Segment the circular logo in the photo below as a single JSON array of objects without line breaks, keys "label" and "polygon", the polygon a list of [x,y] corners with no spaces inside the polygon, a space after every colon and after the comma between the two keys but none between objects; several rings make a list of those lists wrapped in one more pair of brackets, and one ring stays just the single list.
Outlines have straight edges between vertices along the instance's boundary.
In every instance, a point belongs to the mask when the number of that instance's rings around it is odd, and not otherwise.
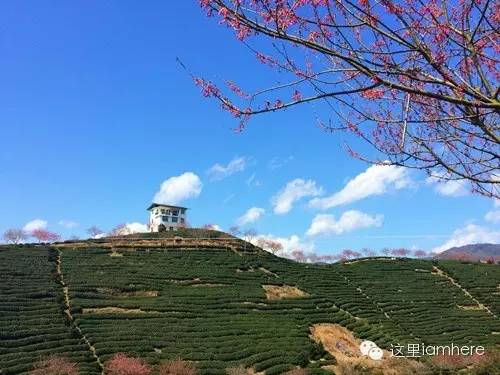
[{"label": "circular logo", "polygon": [[377,347],[373,347],[375,348],[371,348],[368,354],[368,356],[373,360],[377,360],[375,361],[381,360],[383,356],[383,350]]},{"label": "circular logo", "polygon": [[367,356],[371,348],[377,347],[377,345],[373,342],[368,340],[364,340],[360,345],[360,350],[362,354],[362,355]]},{"label": "circular logo", "polygon": [[374,342],[368,340],[364,340],[360,345],[360,350],[363,356],[367,356],[373,360],[381,360],[383,356],[383,350],[378,347]]}]

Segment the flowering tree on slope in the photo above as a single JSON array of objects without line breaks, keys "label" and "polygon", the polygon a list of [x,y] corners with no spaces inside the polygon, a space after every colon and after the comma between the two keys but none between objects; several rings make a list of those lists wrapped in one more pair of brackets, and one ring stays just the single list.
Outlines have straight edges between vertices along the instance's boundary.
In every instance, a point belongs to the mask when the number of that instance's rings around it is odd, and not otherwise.
[{"label": "flowering tree on slope", "polygon": [[8,243],[18,244],[24,241],[28,238],[28,234],[23,230],[21,229],[13,228],[5,231],[3,235],[3,239]]},{"label": "flowering tree on slope", "polygon": [[58,241],[62,238],[59,234],[40,228],[41,229],[36,229],[31,232],[31,236],[35,238],[40,242],[53,242]]},{"label": "flowering tree on slope", "polygon": [[[226,91],[206,79],[194,78],[205,96],[217,98],[223,107],[240,120],[239,131],[253,115],[281,110],[312,102],[323,102],[327,109],[329,120],[318,122],[327,131],[348,131],[363,139],[378,152],[379,157],[368,157],[347,146],[348,151],[354,156],[369,161],[425,170],[430,175],[443,180],[468,180],[472,191],[488,196],[500,197],[500,161],[499,102],[500,3],[488,0],[288,0],[199,0],[208,14],[234,30],[237,38],[243,42],[260,62],[280,73],[280,83],[249,94],[232,82],[226,82]],[[260,38],[268,42],[266,51],[256,50],[248,42]]]}]

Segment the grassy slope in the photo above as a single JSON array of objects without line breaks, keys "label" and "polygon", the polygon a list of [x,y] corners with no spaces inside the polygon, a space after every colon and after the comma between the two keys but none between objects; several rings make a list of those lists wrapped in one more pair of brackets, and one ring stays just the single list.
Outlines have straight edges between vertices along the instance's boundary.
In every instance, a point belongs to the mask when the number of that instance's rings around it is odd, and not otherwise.
[{"label": "grassy slope", "polygon": [[[220,250],[160,250],[124,252],[122,257],[111,257],[108,250],[100,249],[78,250],[62,249],[62,271],[70,293],[72,312],[76,322],[96,349],[101,360],[106,361],[114,352],[125,351],[144,358],[153,364],[165,359],[180,358],[196,361],[204,374],[221,374],[225,368],[239,363],[277,374],[294,365],[310,365],[309,360],[317,357],[318,349],[309,337],[309,326],[321,322],[340,323],[353,331],[358,337],[370,339],[385,347],[395,344],[424,342],[428,344],[469,343],[490,346],[498,345],[499,336],[491,333],[500,331],[499,320],[483,310],[465,310],[456,307],[474,305],[474,301],[446,278],[432,273],[434,264],[443,269],[495,313],[499,308],[496,285],[500,279],[500,268],[494,265],[468,265],[447,261],[402,260],[390,262],[381,260],[333,265],[305,265],[278,258],[264,252],[239,254]],[[0,250],[1,279],[2,285],[0,331],[0,368],[7,374],[21,374],[44,349],[41,338],[42,330],[50,330],[50,334],[70,339],[67,344],[53,336],[51,352],[68,354],[82,363],[83,374],[93,374],[90,355],[80,340],[71,336],[58,307],[57,295],[61,289],[51,278],[51,270],[46,251],[41,249]],[[283,284],[296,286],[310,294],[308,298],[267,302],[261,284]],[[83,314],[83,308],[110,307],[142,309],[147,314]],[[120,291],[146,290],[159,292],[158,297],[133,297],[116,294]],[[45,297],[35,297],[29,293],[42,291],[49,292]],[[276,275],[263,271],[262,267]]]},{"label": "grassy slope", "polygon": [[48,260],[48,249],[0,250],[0,374],[20,374],[28,372],[40,356],[63,353],[78,363],[85,374],[98,374],[97,369],[87,347],[77,335],[73,334],[71,329],[67,326],[60,308],[61,290],[52,277],[53,266]]}]

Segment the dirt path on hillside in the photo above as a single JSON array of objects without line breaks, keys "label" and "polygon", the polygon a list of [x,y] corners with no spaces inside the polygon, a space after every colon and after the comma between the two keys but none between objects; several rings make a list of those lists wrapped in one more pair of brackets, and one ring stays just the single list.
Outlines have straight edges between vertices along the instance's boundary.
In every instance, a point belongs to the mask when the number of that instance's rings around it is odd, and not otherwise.
[{"label": "dirt path on hillside", "polygon": [[78,332],[80,336],[87,345],[91,353],[99,367],[102,375],[104,375],[104,366],[97,353],[95,348],[85,335],[79,326],[75,322],[74,318],[71,313],[69,291],[68,287],[64,280],[64,276],[61,269],[61,253],[60,249],[57,249],[57,256],[55,262],[58,282],[62,287],[63,291],[64,303],[64,313],[73,328]]},{"label": "dirt path on hillside", "polygon": [[451,276],[448,274],[443,270],[436,266],[432,266],[435,272],[434,273],[449,280],[453,285],[457,287],[477,305],[479,310],[484,310],[498,320],[498,316],[490,310],[487,306],[482,303],[476,298],[465,288],[456,280]]}]

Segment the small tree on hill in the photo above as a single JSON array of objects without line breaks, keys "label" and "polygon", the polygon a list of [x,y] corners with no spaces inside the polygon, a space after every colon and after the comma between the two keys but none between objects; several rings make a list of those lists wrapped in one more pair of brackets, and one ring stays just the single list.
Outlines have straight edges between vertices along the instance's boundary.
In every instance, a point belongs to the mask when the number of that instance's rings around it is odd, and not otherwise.
[{"label": "small tree on hill", "polygon": [[243,234],[244,239],[249,242],[252,242],[257,235],[258,234],[256,230],[254,229],[248,229],[244,231]]},{"label": "small tree on hill", "polygon": [[65,358],[54,356],[42,359],[34,365],[34,369],[29,372],[29,375],[78,375],[80,374],[78,366],[74,363]]},{"label": "small tree on hill", "polygon": [[293,259],[298,262],[303,263],[307,262],[307,258],[303,250],[299,249],[295,249],[297,250],[293,250],[290,254],[292,258]]},{"label": "small tree on hill", "polygon": [[340,255],[340,258],[344,260],[348,259],[352,259],[361,257],[361,253],[350,249],[344,249]]},{"label": "small tree on hill", "polygon": [[35,238],[40,242],[54,242],[60,240],[61,236],[58,234],[54,232],[49,231],[45,229],[36,229],[31,232],[31,236]]},{"label": "small tree on hill", "polygon": [[90,238],[95,238],[103,234],[105,232],[98,227],[94,225],[95,226],[92,226],[87,229],[87,233],[92,237]]},{"label": "small tree on hill", "polygon": [[129,234],[129,232],[127,227],[125,224],[121,223],[122,224],[119,224],[112,229],[110,233],[111,236],[121,236]]},{"label": "small tree on hill", "polygon": [[398,257],[407,257],[410,253],[410,251],[406,249],[402,248],[397,248],[399,249],[393,249],[391,252],[392,255]]},{"label": "small tree on hill", "polygon": [[423,250],[415,250],[414,252],[414,256],[418,258],[423,258],[428,256],[427,252]]},{"label": "small tree on hill", "polygon": [[116,353],[106,364],[104,373],[107,375],[147,375],[151,374],[151,368],[143,361],[141,359],[129,357],[122,353]]},{"label": "small tree on hill", "polygon": [[13,228],[5,231],[3,235],[3,239],[8,243],[18,244],[19,243],[25,241],[28,237],[28,235],[24,230],[20,229]]},{"label": "small tree on hill", "polygon": [[278,251],[283,250],[283,245],[278,241],[270,239],[262,238],[260,238],[257,243],[257,245],[263,249],[268,251],[274,254],[276,254]]},{"label": "small tree on hill", "polygon": [[237,237],[241,234],[241,230],[239,226],[234,225],[229,228],[229,233],[234,236]]}]

